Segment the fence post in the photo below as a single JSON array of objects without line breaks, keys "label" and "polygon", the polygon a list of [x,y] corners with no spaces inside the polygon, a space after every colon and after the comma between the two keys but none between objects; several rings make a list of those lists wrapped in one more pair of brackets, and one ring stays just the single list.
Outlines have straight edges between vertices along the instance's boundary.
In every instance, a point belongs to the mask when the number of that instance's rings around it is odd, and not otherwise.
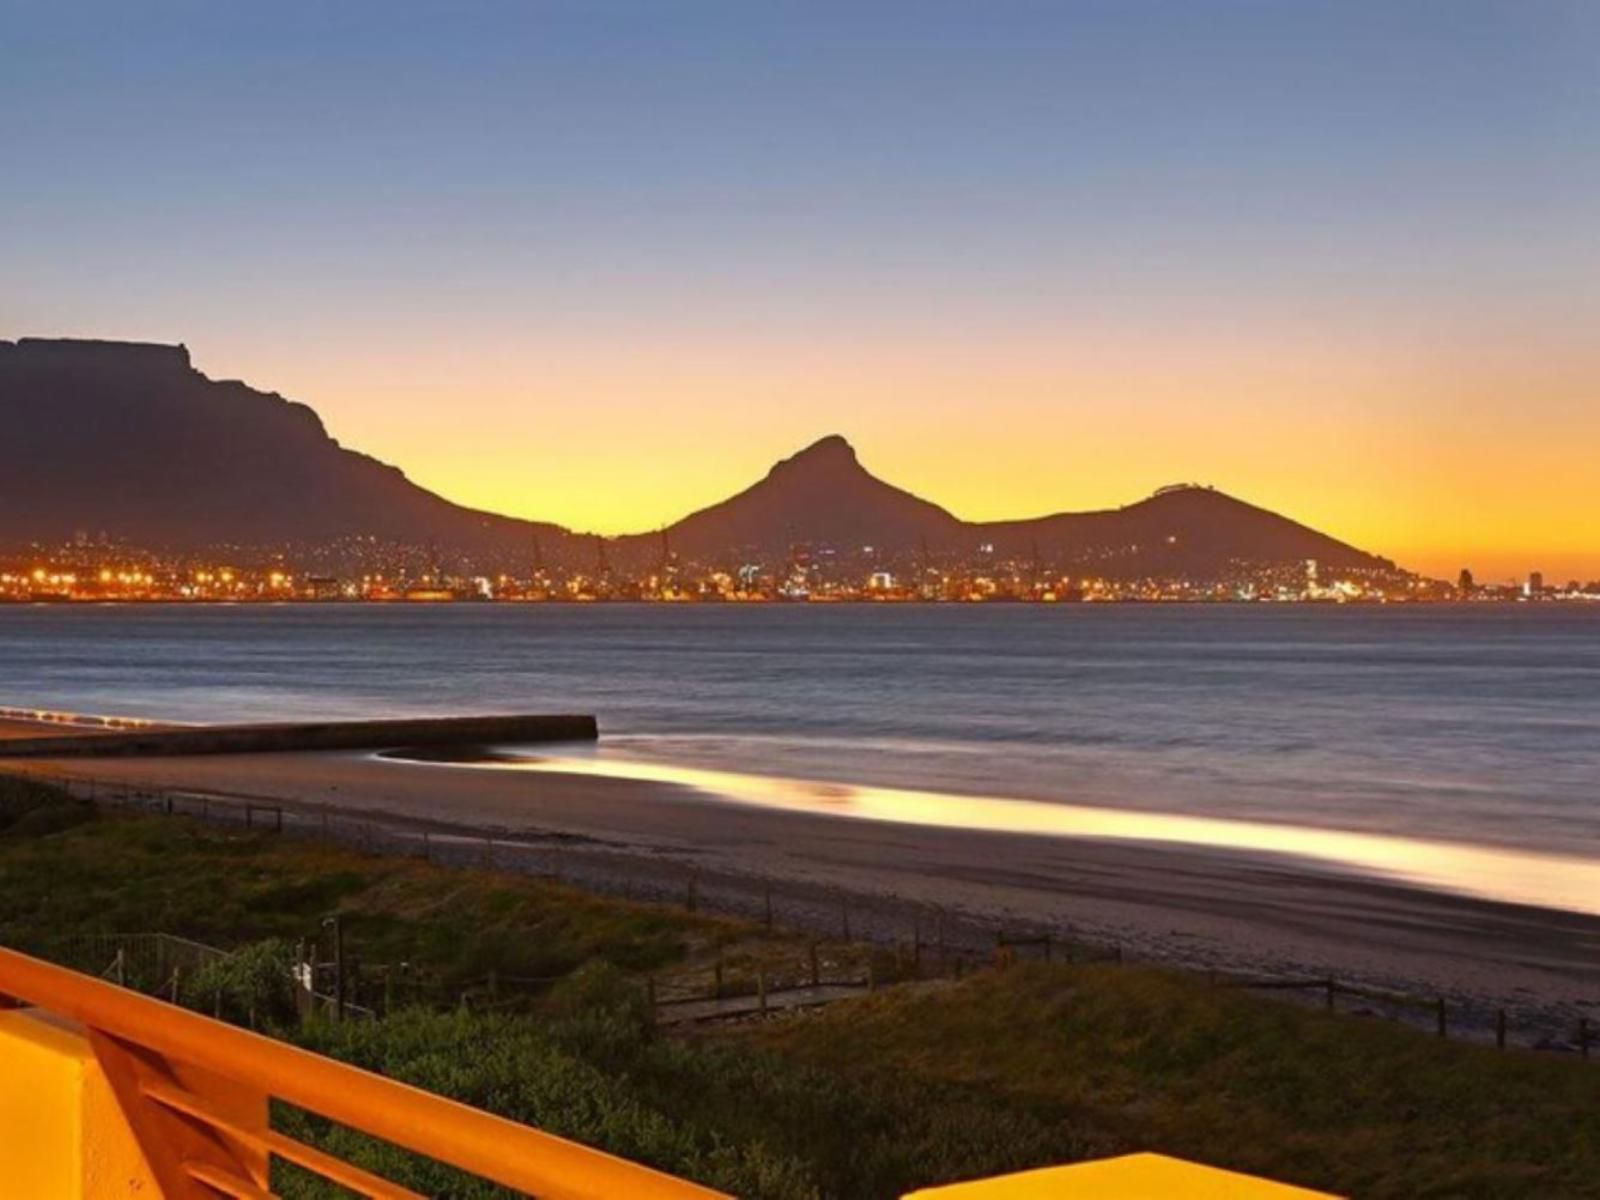
[{"label": "fence post", "polygon": [[1579,1044],[1581,1057],[1588,1060],[1590,1041],[1588,1017],[1581,1017],[1579,1021]]},{"label": "fence post", "polygon": [[1336,983],[1334,979],[1330,977],[1325,984],[1325,1007],[1327,1011],[1332,1012],[1335,1007]]},{"label": "fence post", "polygon": [[697,912],[698,902],[698,870],[691,867],[686,884],[686,908],[689,913]]},{"label": "fence post", "polygon": [[280,805],[275,807],[275,813],[276,817],[275,826],[275,831],[280,834],[283,832],[283,807]]},{"label": "fence post", "polygon": [[1506,1047],[1507,1019],[1505,1010],[1502,1008],[1497,1011],[1496,1024],[1496,1044],[1498,1049],[1503,1051]]},{"label": "fence post", "polygon": [[339,917],[335,915],[325,920],[324,924],[331,927],[333,946],[334,990],[334,1021],[343,1020],[345,1005],[345,982],[342,925]]},{"label": "fence post", "polygon": [[1052,962],[1052,936],[1049,932],[1045,932],[1043,941],[1044,953],[1044,959],[1046,963]]},{"label": "fence post", "polygon": [[1440,1038],[1447,1038],[1447,1011],[1445,998],[1441,995],[1437,1000],[1437,1033]]},{"label": "fence post", "polygon": [[422,836],[424,854],[423,855],[425,861],[431,863],[431,835],[429,831],[424,828]]}]

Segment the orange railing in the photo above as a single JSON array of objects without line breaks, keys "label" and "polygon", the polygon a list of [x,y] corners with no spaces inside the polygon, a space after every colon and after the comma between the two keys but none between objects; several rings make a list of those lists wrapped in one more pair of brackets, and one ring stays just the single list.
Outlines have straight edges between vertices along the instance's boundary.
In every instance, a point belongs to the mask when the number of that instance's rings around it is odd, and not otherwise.
[{"label": "orange railing", "polygon": [[709,1200],[720,1193],[447,1099],[13,951],[0,949],[0,999],[40,1008],[80,1023],[163,1195],[170,1198],[225,1196],[253,1200],[269,1197],[268,1166],[273,1157],[298,1165],[363,1196],[384,1200],[422,1200],[417,1194],[269,1128],[266,1104],[271,1097],[494,1182],[549,1200],[599,1200],[625,1196],[646,1200]]}]

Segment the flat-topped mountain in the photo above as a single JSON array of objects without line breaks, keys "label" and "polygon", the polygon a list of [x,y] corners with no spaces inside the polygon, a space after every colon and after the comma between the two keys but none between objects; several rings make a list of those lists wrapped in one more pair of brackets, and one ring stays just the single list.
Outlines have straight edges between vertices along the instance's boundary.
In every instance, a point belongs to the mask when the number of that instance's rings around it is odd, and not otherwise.
[{"label": "flat-topped mountain", "polygon": [[400,470],[338,445],[311,408],[233,381],[214,381],[192,368],[185,347],[94,341],[25,339],[0,345],[0,445],[0,541],[65,539],[82,530],[152,547],[190,548],[223,544],[258,546],[322,542],[360,535],[484,554],[526,547],[538,532],[559,540],[562,530],[461,507],[409,482]]},{"label": "flat-topped mountain", "polygon": [[[318,546],[356,537],[433,548],[442,556],[505,569],[525,567],[537,551],[548,566],[590,567],[601,559],[593,542],[554,525],[465,509],[410,482],[399,469],[338,445],[309,407],[234,381],[213,381],[192,367],[185,347],[93,341],[24,339],[0,348],[0,545],[65,539],[82,530],[153,548]],[[1203,487],[1178,487],[1120,509],[997,522],[968,522],[869,473],[845,438],[831,435],[773,466],[765,477],[737,495],[655,532],[607,540],[606,559],[615,569],[634,570],[659,562],[666,546],[681,561],[724,567],[785,560],[798,548],[891,559],[931,553],[964,558],[990,554],[1115,578],[1184,574],[1199,578],[1224,574],[1234,565],[1298,564],[1312,558],[1331,568],[1393,569],[1391,564],[1273,513]]]}]

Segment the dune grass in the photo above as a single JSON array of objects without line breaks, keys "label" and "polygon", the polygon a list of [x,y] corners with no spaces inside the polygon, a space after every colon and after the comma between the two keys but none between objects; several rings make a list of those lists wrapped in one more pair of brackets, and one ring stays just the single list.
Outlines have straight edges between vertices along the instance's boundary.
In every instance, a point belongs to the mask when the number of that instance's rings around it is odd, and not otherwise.
[{"label": "dune grass", "polygon": [[1363,1198],[1600,1196],[1600,1070],[1573,1059],[1445,1042],[1388,1022],[1332,1015],[1229,989],[1213,989],[1197,976],[1139,968],[1028,966],[982,973],[943,991],[893,989],[797,1023],[770,1026],[751,1035],[752,1043],[806,1065],[839,1074],[886,1072],[983,1097],[986,1104],[1062,1132],[1061,1151],[1085,1144],[1118,1151],[1150,1149]]},{"label": "dune grass", "polygon": [[548,881],[508,874],[431,866],[418,860],[379,857],[191,820],[95,811],[30,785],[0,780],[0,943],[43,950],[61,934],[167,933],[226,948],[270,938],[293,940],[317,936],[325,916],[341,918],[347,952],[367,965],[408,963],[419,985],[441,993],[492,970],[509,977],[553,978],[595,959],[635,971],[660,969],[718,941],[753,936],[747,928],[717,919],[597,898]]}]

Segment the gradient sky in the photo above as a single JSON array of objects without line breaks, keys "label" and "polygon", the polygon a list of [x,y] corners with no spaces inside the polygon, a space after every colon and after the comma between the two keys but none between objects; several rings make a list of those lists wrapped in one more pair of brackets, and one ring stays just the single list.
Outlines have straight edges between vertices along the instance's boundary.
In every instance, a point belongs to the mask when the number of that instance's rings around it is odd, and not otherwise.
[{"label": "gradient sky", "polygon": [[654,527],[747,484],[777,458],[828,432],[846,433],[876,472],[974,519],[1123,504],[1173,480],[1203,480],[1430,573],[1600,578],[1600,3],[1566,2],[977,3],[272,3],[0,3],[0,336],[65,335],[184,341],[212,377],[240,377],[314,405],[336,436],[461,502],[607,532]]}]

